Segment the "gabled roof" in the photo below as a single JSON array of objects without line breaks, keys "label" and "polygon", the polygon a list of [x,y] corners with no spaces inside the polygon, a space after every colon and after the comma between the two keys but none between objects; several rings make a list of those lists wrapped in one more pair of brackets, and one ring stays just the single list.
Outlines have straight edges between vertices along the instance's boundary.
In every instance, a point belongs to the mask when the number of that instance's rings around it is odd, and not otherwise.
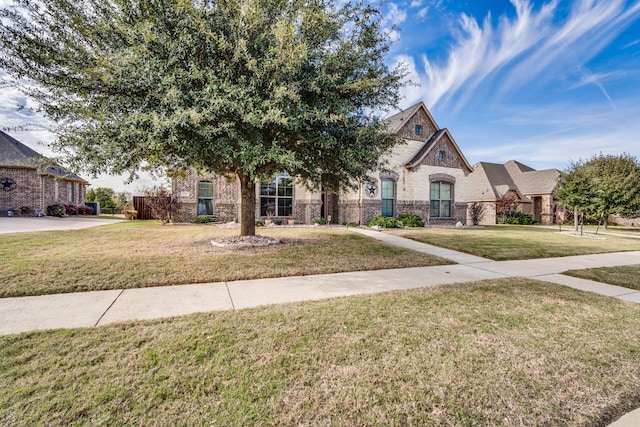
[{"label": "gabled roof", "polygon": [[517,161],[512,160],[504,164],[481,162],[475,165],[473,173],[469,174],[468,185],[469,200],[497,200],[509,191],[515,191],[522,201],[530,201],[530,197],[535,195],[552,194],[555,189],[560,172],[556,169],[550,169],[538,171]]},{"label": "gabled roof", "polygon": [[435,120],[423,102],[420,102],[384,120],[390,132],[395,133],[399,133],[408,122],[417,114],[422,113],[432,125],[431,127],[436,130],[429,138],[416,152],[412,157],[405,162],[405,167],[410,169],[419,165],[442,138],[447,138],[460,161],[467,170],[470,173],[473,169],[462,152],[450,133],[446,128],[440,129]]},{"label": "gabled roof", "polygon": [[388,127],[389,131],[393,133],[397,133],[419,110],[422,110],[431,122],[434,129],[439,129],[439,127],[431,114],[423,102],[420,102],[412,106],[395,114],[384,120]]},{"label": "gabled roof", "polygon": [[410,169],[415,167],[420,164],[429,153],[437,144],[442,138],[447,137],[457,155],[469,172],[473,172],[473,169],[446,127],[437,131],[430,138],[416,153],[405,165],[405,167]]},{"label": "gabled roof", "polygon": [[58,166],[47,166],[45,163],[46,159],[34,150],[4,132],[0,131],[0,166],[11,167],[26,167],[40,170],[41,174],[51,175],[62,178],[75,181],[88,182],[80,177]]}]

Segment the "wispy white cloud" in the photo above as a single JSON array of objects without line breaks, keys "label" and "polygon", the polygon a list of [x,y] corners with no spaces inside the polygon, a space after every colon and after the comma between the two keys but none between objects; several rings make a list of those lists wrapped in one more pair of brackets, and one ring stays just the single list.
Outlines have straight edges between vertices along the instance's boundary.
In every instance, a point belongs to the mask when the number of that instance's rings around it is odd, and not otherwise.
[{"label": "wispy white cloud", "polygon": [[[510,0],[516,12],[514,17],[500,16],[498,22],[494,24],[489,13],[480,25],[474,18],[461,13],[458,23],[458,33],[454,35],[454,42],[443,61],[423,56],[398,56],[397,61],[404,61],[412,71],[411,80],[421,84],[420,91],[410,88],[404,92],[407,105],[420,99],[432,106],[441,104],[458,108],[465,105],[476,93],[480,86],[493,83],[490,91],[499,96],[551,79],[561,79],[567,69],[582,65],[600,52],[634,20],[640,16],[640,0],[627,7],[625,0],[579,0],[574,2],[568,15],[564,18],[558,8],[559,0],[551,0],[535,10],[530,0]],[[605,96],[610,97],[600,82],[594,80]]]}]

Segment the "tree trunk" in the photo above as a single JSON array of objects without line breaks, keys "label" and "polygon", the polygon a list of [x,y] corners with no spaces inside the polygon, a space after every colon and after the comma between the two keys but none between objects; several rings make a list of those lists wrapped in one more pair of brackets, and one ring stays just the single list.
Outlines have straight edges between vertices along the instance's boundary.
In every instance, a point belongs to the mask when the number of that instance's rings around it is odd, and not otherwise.
[{"label": "tree trunk", "polygon": [[574,232],[576,232],[576,234],[579,230],[579,217],[578,208],[576,205],[574,208]]},{"label": "tree trunk", "polygon": [[255,208],[256,204],[255,185],[251,179],[245,176],[240,176],[241,188],[241,218],[240,223],[241,227],[240,236],[255,236]]}]

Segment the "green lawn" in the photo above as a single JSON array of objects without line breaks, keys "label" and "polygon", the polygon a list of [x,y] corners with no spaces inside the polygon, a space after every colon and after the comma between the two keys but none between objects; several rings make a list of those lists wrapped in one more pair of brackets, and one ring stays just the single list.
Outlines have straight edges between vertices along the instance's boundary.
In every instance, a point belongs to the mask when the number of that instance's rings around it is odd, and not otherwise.
[{"label": "green lawn", "polygon": [[640,290],[640,264],[635,265],[611,267],[594,268],[579,270],[570,270],[563,273],[571,276],[610,284],[628,288],[636,290]]},{"label": "green lawn", "polygon": [[239,280],[261,278],[447,264],[447,260],[387,245],[344,229],[314,228],[258,228],[258,234],[278,237],[282,244],[260,248],[230,249],[216,248],[211,243],[212,239],[239,234],[239,230],[222,229],[211,225],[181,225],[165,226],[149,221],[131,221],[83,230],[6,234],[0,240],[0,297],[48,294],[55,293]]},{"label": "green lawn", "polygon": [[[405,237],[419,241],[495,260],[533,259],[538,258],[555,257],[624,251],[635,251],[640,250],[640,239],[601,235],[596,238],[582,237],[559,233],[557,229],[545,227],[510,226],[488,226],[473,228],[436,228],[391,230],[387,231]],[[565,226],[562,231],[570,231]]]},{"label": "green lawn", "polygon": [[512,278],[494,281],[207,314],[86,329],[46,331],[0,337],[0,425],[22,426],[125,425],[330,425],[334,426],[387,425],[455,426],[542,425],[603,426],[640,403],[640,306],[543,282]]}]

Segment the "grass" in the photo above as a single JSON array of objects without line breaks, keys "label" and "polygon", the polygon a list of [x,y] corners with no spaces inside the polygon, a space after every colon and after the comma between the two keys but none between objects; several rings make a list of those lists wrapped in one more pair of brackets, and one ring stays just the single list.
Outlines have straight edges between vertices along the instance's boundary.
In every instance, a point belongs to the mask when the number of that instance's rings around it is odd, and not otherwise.
[{"label": "grass", "polygon": [[488,227],[459,229],[445,228],[415,229],[394,230],[390,232],[415,240],[495,260],[531,259],[625,251],[635,251],[640,250],[640,239],[629,238],[614,236],[599,236],[603,239],[595,239],[558,233],[557,229],[542,227],[508,226],[486,226]]},{"label": "grass", "polygon": [[577,270],[570,270],[563,273],[570,276],[611,284],[635,290],[640,290],[640,264],[634,265],[596,268]]},{"label": "grass", "polygon": [[640,306],[535,280],[513,278],[467,284],[190,316],[85,329],[45,331],[0,337],[0,424],[20,426],[41,425],[279,425],[422,425],[426,426],[521,425],[602,426],[640,404]]},{"label": "grass", "polygon": [[82,230],[5,234],[0,241],[0,297],[49,294],[56,293],[196,283],[380,269],[448,264],[447,260],[383,244],[377,241],[343,229],[303,228],[259,229],[258,234],[278,237],[283,244],[263,248],[229,249],[216,248],[211,243],[212,239],[226,236],[237,235],[238,231],[203,225],[187,225],[165,226],[149,221],[134,221]]}]

